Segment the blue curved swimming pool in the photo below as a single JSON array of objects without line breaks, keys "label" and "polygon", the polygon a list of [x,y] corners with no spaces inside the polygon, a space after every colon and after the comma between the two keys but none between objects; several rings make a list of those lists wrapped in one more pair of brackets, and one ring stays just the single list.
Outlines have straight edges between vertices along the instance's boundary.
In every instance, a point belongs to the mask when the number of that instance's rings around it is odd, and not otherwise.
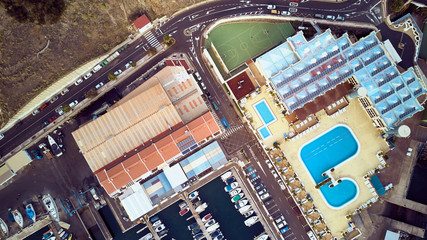
[{"label": "blue curved swimming pool", "polygon": [[[341,124],[334,127],[305,144],[301,148],[299,154],[301,160],[306,168],[309,172],[316,185],[328,177],[321,174],[332,168],[334,168],[356,156],[360,150],[359,143],[350,128],[345,125]],[[329,184],[322,187],[320,189],[327,203],[333,208],[338,208],[343,206],[357,196],[358,192],[357,184],[352,179],[345,180],[343,179],[341,183],[329,189]]]}]

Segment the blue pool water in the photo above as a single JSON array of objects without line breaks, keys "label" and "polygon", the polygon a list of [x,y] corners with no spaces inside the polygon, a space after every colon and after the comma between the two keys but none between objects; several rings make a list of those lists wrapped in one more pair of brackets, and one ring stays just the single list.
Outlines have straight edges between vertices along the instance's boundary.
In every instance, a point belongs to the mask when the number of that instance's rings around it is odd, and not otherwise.
[{"label": "blue pool water", "polygon": [[[338,125],[325,133],[305,144],[300,150],[300,157],[315,183],[318,184],[328,177],[327,176],[323,177],[322,174],[326,171],[337,166],[358,154],[359,150],[359,143],[349,128],[343,125]],[[332,188],[328,188],[330,184],[321,187],[320,190],[329,206],[333,208],[338,208],[342,207],[354,199],[358,194],[358,188],[355,182],[349,179],[344,178],[340,184],[338,184]]]},{"label": "blue pool water", "polygon": [[300,151],[300,157],[303,162],[310,173],[316,184],[327,178],[328,177],[322,177],[322,173],[338,165],[357,154],[359,149],[359,145],[356,139],[348,127],[341,125],[339,125],[313,140],[303,146]]},{"label": "blue pool water", "polygon": [[357,186],[353,181],[346,179],[342,179],[342,182],[338,184],[332,188],[329,188],[330,183],[327,184],[319,188],[329,205],[335,208],[338,208],[344,205],[354,199],[357,195],[358,191]]},{"label": "blue pool water", "polygon": [[265,126],[263,127],[258,129],[258,130],[261,134],[263,138],[264,139],[265,139],[271,136],[271,135],[268,129],[267,130],[267,126]]},{"label": "blue pool water", "polygon": [[266,126],[267,125],[276,120],[275,116],[274,116],[269,107],[264,99],[254,105],[255,108],[258,114]]}]

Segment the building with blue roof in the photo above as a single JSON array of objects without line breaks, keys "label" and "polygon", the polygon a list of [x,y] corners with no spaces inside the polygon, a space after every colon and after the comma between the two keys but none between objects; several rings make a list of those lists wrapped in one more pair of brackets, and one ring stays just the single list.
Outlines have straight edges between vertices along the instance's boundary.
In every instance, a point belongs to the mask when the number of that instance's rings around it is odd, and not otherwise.
[{"label": "building with blue roof", "polygon": [[287,41],[259,57],[256,62],[261,72],[269,81],[278,94],[281,101],[289,114],[301,108],[343,83],[351,83],[355,88],[362,87],[367,89],[367,96],[359,98],[362,104],[376,126],[382,130],[387,130],[396,127],[405,119],[424,109],[416,98],[426,93],[425,87],[417,76],[412,68],[401,74],[397,70],[396,65],[383,43],[379,41],[374,31],[353,44],[346,33],[336,40],[329,29],[307,42],[301,31],[286,40]]}]

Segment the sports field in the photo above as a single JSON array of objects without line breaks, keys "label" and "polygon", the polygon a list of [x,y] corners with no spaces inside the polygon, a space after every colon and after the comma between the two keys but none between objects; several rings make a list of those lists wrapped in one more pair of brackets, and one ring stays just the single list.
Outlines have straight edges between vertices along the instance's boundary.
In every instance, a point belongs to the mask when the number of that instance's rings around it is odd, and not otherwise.
[{"label": "sports field", "polygon": [[229,71],[237,67],[246,61],[280,43],[285,41],[288,37],[293,35],[295,31],[290,23],[260,23],[253,22],[249,23],[232,23],[221,25],[217,27],[209,33],[206,43],[206,48],[212,48],[211,43],[212,43],[222,61],[226,66]]}]

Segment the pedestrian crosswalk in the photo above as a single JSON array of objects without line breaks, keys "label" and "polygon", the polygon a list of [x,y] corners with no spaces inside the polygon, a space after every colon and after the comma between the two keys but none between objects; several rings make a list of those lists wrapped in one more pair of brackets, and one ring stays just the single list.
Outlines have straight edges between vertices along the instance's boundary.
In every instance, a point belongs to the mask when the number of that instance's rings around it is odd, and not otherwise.
[{"label": "pedestrian crosswalk", "polygon": [[144,36],[148,42],[152,47],[156,47],[160,45],[159,41],[155,37],[151,31],[149,31],[145,33]]},{"label": "pedestrian crosswalk", "polygon": [[221,137],[222,140],[225,139],[232,134],[237,131],[244,127],[243,125],[238,125],[240,126],[233,126],[227,129],[226,130],[222,136]]}]

